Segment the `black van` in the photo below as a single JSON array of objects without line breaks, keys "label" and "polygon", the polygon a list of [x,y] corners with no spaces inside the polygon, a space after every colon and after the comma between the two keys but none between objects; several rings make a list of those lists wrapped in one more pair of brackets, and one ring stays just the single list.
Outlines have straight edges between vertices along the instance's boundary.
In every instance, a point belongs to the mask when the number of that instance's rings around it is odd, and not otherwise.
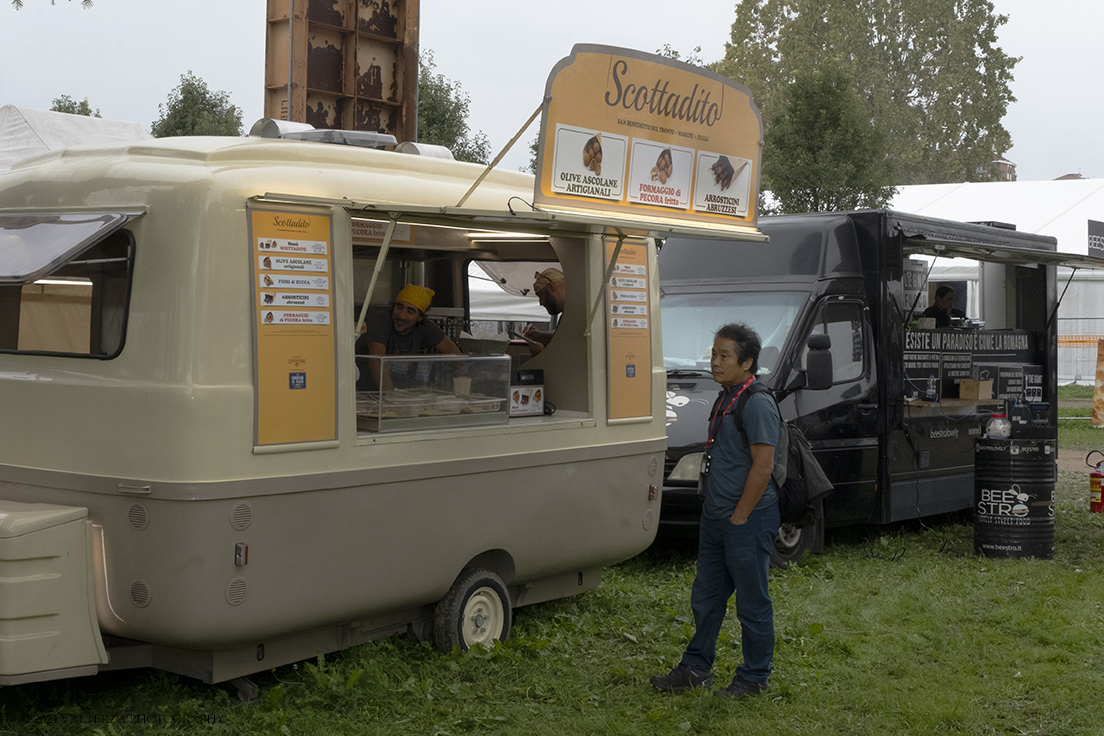
[{"label": "black van", "polygon": [[[777,539],[774,563],[784,565],[808,550],[821,552],[824,528],[860,523],[885,523],[970,508],[973,494],[973,447],[991,413],[1006,401],[1030,402],[1035,424],[1056,428],[1056,265],[1100,264],[1084,256],[1057,253],[1055,238],[1017,232],[1009,225],[959,223],[881,210],[765,217],[758,221],[769,242],[748,244],[669,237],[659,256],[664,361],[667,372],[667,450],[660,530],[668,534],[696,530],[702,500],[696,490],[708,414],[720,387],[711,378],[709,363],[713,332],[724,323],[739,321],[752,326],[761,337],[760,376],[777,393],[783,418],[797,421],[834,485],[813,523],[800,527],[785,524]],[[979,280],[973,296],[982,320],[958,320],[952,328],[938,329],[920,319],[937,284],[927,285],[932,258],[959,257],[978,261]],[[804,373],[809,337],[820,334],[829,336],[833,373],[825,388],[812,388]]]}]

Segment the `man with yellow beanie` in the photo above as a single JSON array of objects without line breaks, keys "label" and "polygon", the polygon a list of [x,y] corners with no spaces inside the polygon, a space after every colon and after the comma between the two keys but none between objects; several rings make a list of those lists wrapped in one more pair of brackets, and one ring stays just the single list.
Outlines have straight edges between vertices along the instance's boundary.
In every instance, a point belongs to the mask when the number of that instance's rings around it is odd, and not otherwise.
[{"label": "man with yellow beanie", "polygon": [[[399,293],[389,313],[381,313],[368,322],[364,333],[356,342],[355,355],[412,355],[429,353],[460,354],[460,350],[441,328],[425,318],[435,292],[429,288],[408,283]],[[371,390],[379,386],[380,361],[368,360],[366,371],[362,365],[360,379],[357,386],[357,390]]]}]

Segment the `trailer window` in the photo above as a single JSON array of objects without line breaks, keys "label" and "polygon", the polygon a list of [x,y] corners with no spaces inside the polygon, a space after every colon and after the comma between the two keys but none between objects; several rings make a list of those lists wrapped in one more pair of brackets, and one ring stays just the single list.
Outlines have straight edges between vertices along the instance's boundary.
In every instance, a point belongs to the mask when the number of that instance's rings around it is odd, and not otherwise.
[{"label": "trailer window", "polygon": [[124,340],[134,240],[128,231],[119,229],[135,216],[123,214],[76,214],[72,215],[0,215],[0,352],[68,355],[77,357],[112,358],[120,353]]},{"label": "trailer window", "polygon": [[467,283],[470,317],[473,333],[477,330],[495,334],[507,334],[509,330],[520,331],[524,325],[532,323],[544,326],[549,322],[549,315],[532,290],[535,274],[550,267],[562,270],[562,266],[556,261],[491,261],[471,260],[467,267]]}]

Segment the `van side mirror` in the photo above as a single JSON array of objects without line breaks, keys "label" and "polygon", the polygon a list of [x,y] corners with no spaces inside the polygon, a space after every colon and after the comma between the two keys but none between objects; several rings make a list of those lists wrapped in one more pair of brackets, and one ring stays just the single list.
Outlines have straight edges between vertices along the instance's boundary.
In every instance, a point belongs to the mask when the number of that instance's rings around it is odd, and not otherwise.
[{"label": "van side mirror", "polygon": [[814,334],[809,337],[807,344],[809,349],[806,358],[806,365],[805,369],[806,381],[805,388],[813,390],[823,390],[829,388],[833,382],[833,371],[830,336],[826,334]]}]

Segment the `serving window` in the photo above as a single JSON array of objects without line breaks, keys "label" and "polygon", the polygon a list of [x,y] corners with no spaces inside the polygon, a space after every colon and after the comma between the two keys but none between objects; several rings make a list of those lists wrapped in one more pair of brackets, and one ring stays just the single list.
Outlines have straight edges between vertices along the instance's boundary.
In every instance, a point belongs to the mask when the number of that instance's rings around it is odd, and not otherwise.
[{"label": "serving window", "polygon": [[52,215],[0,215],[0,352],[62,355],[103,359],[115,358],[124,347],[135,241],[129,231],[120,229],[137,215],[118,213],[92,213]]},{"label": "serving window", "polygon": [[[487,393],[481,386],[477,368],[494,365],[496,389],[508,403],[517,381],[532,380],[532,375],[519,379],[519,371],[536,371],[544,382],[540,394],[547,414],[553,407],[566,413],[589,415],[587,339],[582,328],[586,277],[582,243],[573,240],[535,236],[475,232],[458,228],[398,224],[382,262],[383,223],[362,224],[354,219],[353,256],[354,320],[362,326],[356,340],[358,430],[381,431],[452,426],[457,423],[504,423],[507,402],[486,411],[475,399]],[[459,355],[450,355],[422,340],[415,351],[373,359],[361,334],[379,334],[380,327],[392,324],[397,296],[410,284],[433,290],[424,317],[459,349]],[[555,323],[532,290],[535,274],[551,267],[561,271],[567,284],[566,322]],[[373,376],[402,368],[413,377],[425,373],[425,386],[403,386],[400,393],[389,393],[395,384],[379,386]],[[529,343],[520,337],[527,324],[556,334],[538,355],[532,355]],[[443,375],[458,369],[472,374],[470,393],[466,393],[466,380],[441,381]],[[419,391],[436,399],[428,403]],[[446,410],[455,403],[456,413]]]}]

